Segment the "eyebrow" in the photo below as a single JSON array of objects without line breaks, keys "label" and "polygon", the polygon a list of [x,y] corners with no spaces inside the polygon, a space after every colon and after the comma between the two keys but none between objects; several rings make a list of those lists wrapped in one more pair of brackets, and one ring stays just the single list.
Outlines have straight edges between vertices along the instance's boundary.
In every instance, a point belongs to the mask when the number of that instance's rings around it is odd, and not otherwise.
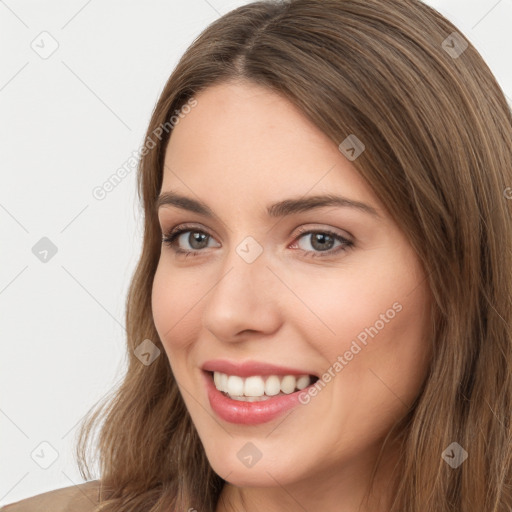
[{"label": "eyebrow", "polygon": [[[364,203],[341,196],[328,194],[305,197],[287,199],[267,206],[267,212],[268,216],[275,218],[283,217],[306,211],[332,206],[353,208],[365,213],[375,216],[380,217],[375,208]],[[209,218],[217,217],[213,211],[203,202],[184,196],[172,191],[168,191],[159,195],[156,201],[155,206],[156,211],[165,206],[173,206],[185,210],[196,213]]]}]

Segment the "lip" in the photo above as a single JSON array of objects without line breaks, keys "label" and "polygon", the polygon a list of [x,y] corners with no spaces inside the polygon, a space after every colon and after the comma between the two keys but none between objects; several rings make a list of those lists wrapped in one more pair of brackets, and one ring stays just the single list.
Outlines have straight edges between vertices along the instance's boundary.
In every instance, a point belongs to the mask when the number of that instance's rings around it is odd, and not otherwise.
[{"label": "lip", "polygon": [[315,382],[300,391],[296,391],[287,395],[275,396],[259,402],[249,402],[234,400],[226,396],[216,388],[213,379],[213,373],[205,370],[202,374],[205,382],[208,399],[211,407],[213,411],[218,417],[227,422],[242,425],[256,425],[269,422],[283,414],[287,411],[301,404],[299,397],[300,394],[308,391],[309,387],[314,386]]},{"label": "lip", "polygon": [[210,373],[215,371],[231,375],[236,375],[241,377],[279,375],[308,375],[316,377],[319,376],[306,370],[273,365],[265,362],[252,361],[236,362],[223,359],[218,359],[205,362],[201,369]]},{"label": "lip", "polygon": [[231,375],[236,375],[241,377],[279,375],[308,375],[319,378],[316,374],[307,370],[275,365],[263,362],[253,361],[236,362],[224,359],[206,361],[201,367],[211,408],[218,417],[228,422],[243,425],[254,425],[269,422],[295,406],[300,405],[299,395],[307,391],[314,383],[300,391],[296,391],[287,395],[275,396],[259,402],[247,402],[234,400],[226,396],[216,388],[213,379],[213,372],[219,372]]}]

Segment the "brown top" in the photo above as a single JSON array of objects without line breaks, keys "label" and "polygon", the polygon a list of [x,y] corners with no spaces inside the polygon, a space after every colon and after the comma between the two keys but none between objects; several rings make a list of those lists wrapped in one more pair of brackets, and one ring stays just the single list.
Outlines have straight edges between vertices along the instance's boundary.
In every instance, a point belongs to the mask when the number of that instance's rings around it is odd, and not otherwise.
[{"label": "brown top", "polygon": [[92,512],[99,501],[100,480],[94,480],[80,484],[54,490],[40,494],[0,507],[0,512]]}]

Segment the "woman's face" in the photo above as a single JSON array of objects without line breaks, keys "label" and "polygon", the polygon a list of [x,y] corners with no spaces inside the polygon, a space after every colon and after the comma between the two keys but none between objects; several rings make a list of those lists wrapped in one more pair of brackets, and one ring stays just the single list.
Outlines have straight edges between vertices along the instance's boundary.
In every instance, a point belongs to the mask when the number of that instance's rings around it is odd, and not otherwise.
[{"label": "woman's face", "polygon": [[[238,486],[273,486],[314,479],[324,482],[342,475],[361,475],[376,456],[382,440],[394,422],[403,416],[417,395],[426,374],[430,354],[429,323],[429,293],[423,269],[409,243],[347,157],[288,101],[260,86],[235,83],[212,86],[197,96],[197,104],[175,127],[166,152],[162,193],[183,196],[188,200],[168,202],[157,210],[163,234],[182,224],[186,231],[175,238],[172,246],[163,244],[153,286],[152,303],[155,324],[183,397],[212,466],[221,477]],[[327,195],[343,196],[347,202],[321,204]],[[309,375],[320,379],[310,385]],[[241,395],[256,395],[245,401]],[[216,389],[214,381],[228,393]]]}]

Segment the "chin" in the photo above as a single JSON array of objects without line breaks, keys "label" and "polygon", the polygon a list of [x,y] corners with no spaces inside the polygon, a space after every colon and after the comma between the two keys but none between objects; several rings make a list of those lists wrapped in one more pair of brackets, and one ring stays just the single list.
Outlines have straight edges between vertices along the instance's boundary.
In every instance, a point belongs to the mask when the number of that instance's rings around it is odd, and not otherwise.
[{"label": "chin", "polygon": [[[214,438],[209,437],[205,451],[209,462],[216,474],[233,485],[241,487],[274,487],[278,485],[287,485],[302,478],[305,469],[303,465],[304,460],[295,449],[291,454],[279,450],[279,446],[265,446],[263,439],[260,443],[256,438],[253,443],[250,437],[240,439],[230,438],[221,443],[217,443]],[[300,475],[296,472],[300,467]],[[297,468],[292,472],[290,468]]]}]

